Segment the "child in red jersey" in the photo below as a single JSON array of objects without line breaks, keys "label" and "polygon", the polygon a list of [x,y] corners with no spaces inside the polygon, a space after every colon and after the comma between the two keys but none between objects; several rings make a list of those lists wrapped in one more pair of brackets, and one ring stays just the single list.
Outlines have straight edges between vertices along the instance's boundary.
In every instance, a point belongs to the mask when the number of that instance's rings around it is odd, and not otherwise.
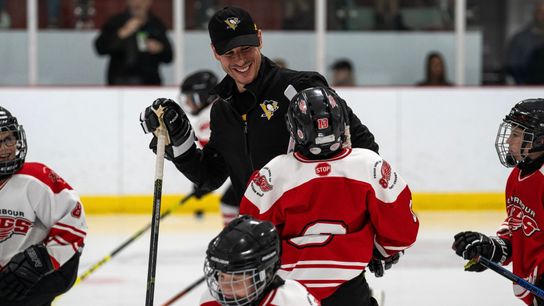
[{"label": "child in red jersey", "polygon": [[[502,265],[507,265],[512,261],[513,273],[544,289],[544,235],[543,231],[544,221],[544,173],[542,167],[544,163],[544,99],[527,99],[516,104],[500,125],[496,140],[496,147],[501,163],[507,167],[514,167],[507,181],[505,194],[507,217],[497,232],[495,236],[487,236],[481,233],[468,231],[459,233],[454,237],[453,248],[457,254],[465,259],[471,259],[477,256],[482,256]],[[528,305],[539,306],[544,305],[544,301],[535,297],[526,289],[514,283],[514,294]],[[480,272],[487,269],[479,263],[466,268],[470,271]]]}]

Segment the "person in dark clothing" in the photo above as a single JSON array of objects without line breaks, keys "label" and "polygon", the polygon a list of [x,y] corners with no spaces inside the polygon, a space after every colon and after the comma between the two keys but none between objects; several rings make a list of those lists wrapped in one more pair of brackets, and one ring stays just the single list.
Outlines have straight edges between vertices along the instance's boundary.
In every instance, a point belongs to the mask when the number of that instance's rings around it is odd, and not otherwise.
[{"label": "person in dark clothing", "polygon": [[511,76],[517,85],[527,85],[544,84],[541,76],[544,68],[542,65],[540,57],[543,53],[544,45],[544,1],[539,1],[535,3],[532,20],[520,31],[514,34],[507,46],[505,68],[506,73]]},{"label": "person in dark clothing", "polygon": [[[202,149],[198,149],[194,143],[194,134],[186,116],[179,105],[169,99],[160,98],[155,101],[141,113],[140,120],[145,133],[154,132],[158,125],[158,119],[153,110],[165,107],[164,120],[169,136],[170,144],[166,148],[167,156],[183,174],[200,188],[214,191],[230,176],[237,203],[240,202],[251,174],[262,167],[273,158],[288,151],[290,138],[284,118],[291,98],[299,91],[311,87],[320,86],[329,87],[324,77],[317,72],[305,72],[279,68],[269,59],[260,53],[262,42],[261,30],[257,28],[248,12],[239,8],[227,7],[215,13],[208,25],[211,41],[211,45],[214,56],[221,64],[227,75],[211,92],[220,97],[213,105],[211,111],[211,139]],[[374,137],[347,106],[352,146],[378,151],[378,145],[374,142]],[[150,143],[151,149],[156,150],[156,136]]]},{"label": "person in dark clothing", "polygon": [[159,70],[159,63],[171,63],[173,56],[172,47],[166,35],[166,27],[160,19],[149,11],[152,0],[127,0],[127,10],[110,18],[104,25],[94,44],[99,55],[110,55],[110,59],[107,76],[109,85],[161,85]]}]

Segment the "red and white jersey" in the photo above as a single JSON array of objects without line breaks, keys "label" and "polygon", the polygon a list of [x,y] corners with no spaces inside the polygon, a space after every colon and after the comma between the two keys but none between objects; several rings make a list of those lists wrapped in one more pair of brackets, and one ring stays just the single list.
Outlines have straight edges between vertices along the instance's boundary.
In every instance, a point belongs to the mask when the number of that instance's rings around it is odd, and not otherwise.
[{"label": "red and white jersey", "polygon": [[[544,167],[525,177],[520,177],[520,169],[516,167],[511,173],[508,179],[505,193],[506,201],[507,218],[503,223],[497,234],[502,238],[511,240],[512,246],[512,255],[511,259],[513,268],[513,273],[530,282],[534,283],[544,275]],[[522,287],[514,284],[514,292],[517,297],[521,299],[528,305],[533,304],[533,297],[531,293]]]},{"label": "red and white jersey", "polygon": [[278,273],[282,278],[298,280],[307,287],[320,301],[332,294],[339,285],[361,274],[372,257],[373,247],[377,248],[384,256],[389,256],[409,247],[415,242],[419,225],[418,219],[411,209],[411,193],[405,181],[375,152],[365,149],[345,149],[332,159],[324,160],[308,160],[298,153],[277,156],[251,178],[240,206],[240,214],[248,214],[262,220],[269,220],[275,224],[282,240],[281,268]]},{"label": "red and white jersey", "polygon": [[[320,306],[320,303],[303,285],[296,281],[286,279],[284,284],[268,292],[261,300],[258,306]],[[203,306],[220,306],[221,304],[216,301],[211,295],[209,291],[206,289],[201,298],[200,305]]]},{"label": "red and white jersey", "polygon": [[189,118],[192,126],[194,130],[195,135],[198,140],[197,143],[200,148],[204,147],[209,141],[210,136],[211,132],[210,125],[210,120],[211,104],[205,108],[200,111],[197,115],[191,115]]},{"label": "red and white jersey", "polygon": [[44,243],[50,256],[51,261],[56,270],[69,260],[74,254],[82,249],[87,229],[84,212],[78,195],[67,183],[52,170],[43,164],[35,163],[25,163],[19,171],[7,180],[5,184],[0,190],[0,267],[6,265],[14,255],[35,244]]}]

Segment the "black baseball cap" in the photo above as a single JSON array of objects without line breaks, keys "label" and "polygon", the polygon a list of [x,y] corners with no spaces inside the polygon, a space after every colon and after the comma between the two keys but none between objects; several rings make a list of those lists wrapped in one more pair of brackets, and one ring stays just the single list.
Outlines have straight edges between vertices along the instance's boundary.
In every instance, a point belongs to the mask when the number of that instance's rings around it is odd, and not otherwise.
[{"label": "black baseball cap", "polygon": [[219,55],[222,55],[234,48],[242,46],[259,46],[259,39],[257,33],[257,26],[253,21],[249,13],[241,8],[235,7],[225,7],[215,13],[209,21],[208,28],[212,44]]}]

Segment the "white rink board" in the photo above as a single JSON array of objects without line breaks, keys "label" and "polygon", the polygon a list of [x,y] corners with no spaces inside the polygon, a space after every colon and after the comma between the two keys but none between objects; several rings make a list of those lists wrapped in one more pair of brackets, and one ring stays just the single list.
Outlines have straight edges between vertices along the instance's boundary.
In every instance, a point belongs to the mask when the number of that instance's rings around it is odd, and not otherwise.
[{"label": "white rink board", "polygon": [[[416,192],[499,192],[503,190],[508,170],[499,164],[494,147],[495,136],[499,123],[516,101],[531,97],[544,97],[544,88],[506,88],[466,88],[432,89],[410,88],[370,88],[338,89],[339,94],[346,99],[355,112],[376,136],[381,155],[388,159]],[[0,88],[0,105],[11,111],[25,127],[29,145],[28,161],[40,161],[52,167],[83,195],[118,195],[149,194],[153,189],[155,155],[147,148],[150,136],[143,133],[138,121],[139,113],[157,97],[177,98],[177,87],[150,88],[122,88],[78,87],[22,88]],[[163,192],[167,194],[189,192],[191,183],[181,175],[170,162],[166,162]]]}]

